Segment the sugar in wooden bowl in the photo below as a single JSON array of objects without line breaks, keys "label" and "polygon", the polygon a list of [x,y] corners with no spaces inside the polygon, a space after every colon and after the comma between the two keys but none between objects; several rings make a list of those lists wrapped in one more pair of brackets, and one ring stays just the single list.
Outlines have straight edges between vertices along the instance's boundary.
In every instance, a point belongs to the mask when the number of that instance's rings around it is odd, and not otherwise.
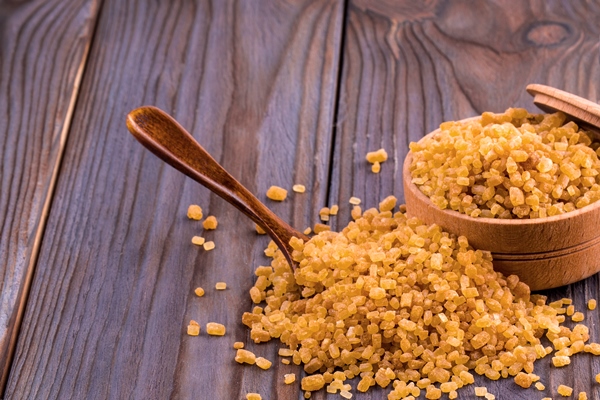
[{"label": "sugar in wooden bowl", "polygon": [[[491,251],[493,258],[494,268],[506,275],[516,274],[534,290],[548,289],[576,282],[600,271],[600,201],[592,201],[589,205],[574,207],[555,215],[547,214],[545,210],[541,217],[536,212],[532,218],[527,215],[507,215],[509,210],[497,205],[496,209],[504,212],[503,219],[494,211],[495,218],[490,218],[490,210],[481,211],[470,205],[465,209],[456,206],[456,198],[454,207],[440,208],[446,204],[443,196],[433,197],[434,201],[417,186],[411,168],[413,164],[413,152],[406,156],[403,168],[404,189],[407,213],[429,224],[438,224],[445,230],[458,235],[464,235],[475,248]],[[433,138],[440,134],[439,128],[424,138]],[[508,198],[510,190],[505,187],[506,194],[500,197]],[[456,176],[453,180],[464,179],[466,185],[466,177]],[[504,157],[502,168],[506,168],[506,155]],[[462,121],[469,122],[477,118],[470,118]],[[440,188],[437,193],[440,194],[445,188]],[[555,170],[557,177],[562,173]],[[529,193],[521,191],[526,197]],[[471,186],[474,180],[471,174]],[[534,176],[536,171],[532,169]],[[456,211],[450,208],[460,209]]]}]

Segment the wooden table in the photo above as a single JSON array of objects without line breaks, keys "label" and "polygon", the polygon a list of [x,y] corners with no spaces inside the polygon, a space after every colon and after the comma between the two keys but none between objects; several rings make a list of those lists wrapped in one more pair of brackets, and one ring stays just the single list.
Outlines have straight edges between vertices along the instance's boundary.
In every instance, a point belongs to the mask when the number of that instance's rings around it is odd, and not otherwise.
[{"label": "wooden table", "polygon": [[[256,267],[267,262],[262,252],[268,242],[241,213],[148,153],[125,129],[125,114],[137,106],[151,103],[172,113],[238,180],[263,199],[269,185],[306,184],[306,194],[291,194],[284,203],[269,203],[275,212],[299,229],[316,223],[321,206],[340,204],[340,214],[330,222],[335,230],[350,221],[349,197],[356,196],[369,208],[391,193],[402,199],[401,166],[408,145],[447,120],[465,118],[487,110],[500,112],[512,105],[536,110],[524,89],[527,83],[549,84],[595,101],[600,98],[599,1],[500,1],[496,2],[361,0],[230,1],[36,0],[18,2],[1,0],[0,123],[0,358],[5,399],[240,399],[249,391],[261,392],[264,400],[302,398],[298,385],[283,385],[283,373],[301,374],[301,368],[277,361],[278,342],[254,346],[240,318],[252,306],[248,294]],[[564,383],[588,394],[589,399],[600,399],[600,387],[592,378],[600,369],[600,359],[579,353],[568,368],[550,368],[549,357],[535,364],[547,390],[519,389],[511,379],[494,382],[477,379],[500,399],[557,398],[556,387]],[[585,314],[592,341],[600,341],[599,313],[585,311],[585,299],[600,297],[598,275],[582,282],[547,292],[551,301],[568,295]],[[190,243],[191,236],[203,232],[199,223],[186,220],[186,207],[194,202],[219,219],[219,229],[205,234],[217,247],[208,253]],[[244,340],[250,349],[276,362],[268,372],[235,364],[232,343]],[[228,330],[224,338],[185,335],[188,320],[224,322]],[[364,160],[365,152],[384,147],[391,157],[375,175]],[[374,390],[355,399],[382,399],[388,391]],[[203,299],[192,294],[197,285],[207,288]],[[227,281],[227,291],[215,292],[216,281]],[[472,387],[459,392],[460,398],[474,398]],[[312,398],[340,399],[321,391]]]}]

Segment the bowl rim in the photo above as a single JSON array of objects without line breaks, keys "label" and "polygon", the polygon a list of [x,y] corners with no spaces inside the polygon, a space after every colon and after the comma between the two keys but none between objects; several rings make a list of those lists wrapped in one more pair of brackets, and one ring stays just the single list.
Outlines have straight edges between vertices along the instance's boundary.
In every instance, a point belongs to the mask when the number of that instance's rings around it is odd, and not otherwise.
[{"label": "bowl rim", "polygon": [[[472,217],[466,214],[450,209],[441,209],[432,202],[429,197],[422,192],[417,185],[412,182],[412,176],[410,168],[413,153],[410,149],[405,158],[403,166],[403,179],[406,185],[407,189],[412,191],[417,198],[426,205],[448,214],[454,218],[462,219],[471,223],[486,225],[511,226],[532,226],[566,220],[577,217],[596,211],[600,208],[600,200],[579,209],[561,214],[543,218],[527,219],[505,219],[481,217]],[[422,137],[432,136],[440,131],[439,128]],[[478,118],[477,116],[456,121],[466,121]]]}]

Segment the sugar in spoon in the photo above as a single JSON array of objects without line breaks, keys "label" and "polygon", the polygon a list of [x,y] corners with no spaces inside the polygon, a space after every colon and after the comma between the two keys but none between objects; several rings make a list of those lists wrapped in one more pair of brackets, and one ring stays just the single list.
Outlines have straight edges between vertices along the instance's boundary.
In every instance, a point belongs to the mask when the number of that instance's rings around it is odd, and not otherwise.
[{"label": "sugar in spoon", "polygon": [[234,178],[171,116],[154,106],[143,106],[130,112],[127,117],[127,127],[136,139],[157,156],[170,165],[207,188],[240,210],[263,229],[277,245],[293,268],[294,264],[291,255],[292,249],[289,243],[292,237],[308,240],[307,236],[293,228],[275,214],[261,202],[246,188]]}]

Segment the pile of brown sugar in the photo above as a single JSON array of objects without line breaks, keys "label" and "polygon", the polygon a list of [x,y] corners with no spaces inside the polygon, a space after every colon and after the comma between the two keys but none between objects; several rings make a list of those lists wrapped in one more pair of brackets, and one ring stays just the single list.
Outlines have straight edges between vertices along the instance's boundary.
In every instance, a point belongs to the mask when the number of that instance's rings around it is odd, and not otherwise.
[{"label": "pile of brown sugar", "polygon": [[[590,334],[586,325],[575,323],[572,329],[563,325],[567,316],[568,299],[547,304],[544,296],[530,294],[530,289],[514,275],[506,277],[492,269],[491,253],[470,248],[466,237],[454,237],[436,225],[426,225],[414,218],[407,217],[402,206],[393,213],[395,199],[387,198],[378,209],[368,209],[340,232],[324,231],[304,242],[294,238],[291,243],[297,268],[293,271],[273,242],[264,252],[272,258],[271,265],[258,267],[256,283],[249,292],[254,303],[264,303],[243,315],[242,322],[251,329],[251,339],[258,343],[278,339],[288,348],[280,350],[280,355],[290,357],[293,363],[303,366],[308,375],[301,382],[306,397],[325,386],[329,394],[338,392],[347,398],[352,397],[346,380],[361,377],[355,389],[364,392],[374,385],[389,389],[389,400],[417,397],[424,392],[426,399],[438,399],[446,392],[451,399],[457,397],[459,388],[474,383],[474,374],[484,375],[493,380],[514,376],[517,384],[527,387],[540,379],[534,372],[534,362],[553,353],[555,366],[566,365],[573,354],[584,351],[600,354],[600,344],[586,344]],[[539,340],[545,335],[552,345],[545,347]]]}]

